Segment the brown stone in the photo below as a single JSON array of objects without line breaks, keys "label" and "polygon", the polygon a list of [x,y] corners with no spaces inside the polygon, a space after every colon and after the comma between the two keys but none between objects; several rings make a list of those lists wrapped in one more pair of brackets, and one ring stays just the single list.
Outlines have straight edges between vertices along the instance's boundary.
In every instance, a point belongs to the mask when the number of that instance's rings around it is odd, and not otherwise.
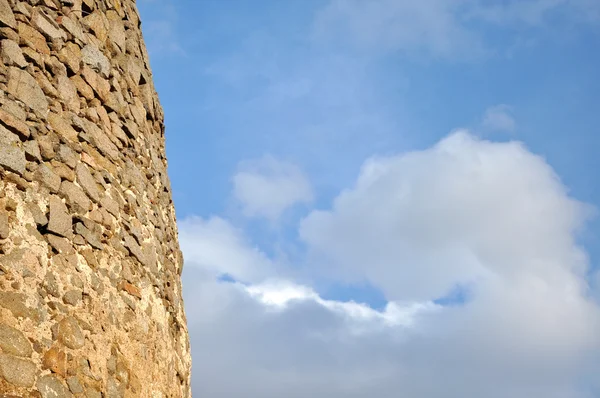
[{"label": "brown stone", "polygon": [[94,92],[92,88],[87,84],[81,76],[77,75],[74,76],[70,78],[71,80],[74,84],[77,89],[78,93],[85,98],[85,99],[90,100],[94,99]]},{"label": "brown stone", "polygon": [[84,65],[81,72],[84,79],[98,96],[101,100],[105,101],[108,100],[110,89],[110,85],[108,81],[102,77],[92,69],[88,66]]},{"label": "brown stone", "polygon": [[67,374],[67,358],[66,353],[55,346],[49,349],[44,355],[42,359],[42,366],[46,369],[48,369],[55,373],[56,373],[65,378]]},{"label": "brown stone", "polygon": [[24,23],[18,22],[18,31],[21,43],[20,44],[28,46],[37,52],[46,55],[50,55],[50,50],[47,44],[44,36],[34,28]]},{"label": "brown stone", "polygon": [[66,206],[58,196],[51,196],[49,200],[50,216],[47,230],[58,235],[69,238],[73,236],[72,225],[72,218],[69,214]]},{"label": "brown stone", "polygon": [[106,17],[100,12],[97,11],[83,18],[83,24],[91,30],[102,43],[107,39],[108,35],[108,22]]},{"label": "brown stone", "polygon": [[120,289],[124,290],[125,291],[131,295],[141,299],[142,297],[140,289],[138,288],[134,285],[126,281],[122,281],[119,285]]},{"label": "brown stone", "polygon": [[20,141],[17,135],[13,134],[1,125],[0,126],[0,167],[3,167],[22,176],[25,171],[26,165],[26,161],[24,149],[20,145]]},{"label": "brown stone", "polygon": [[73,290],[68,291],[64,294],[63,298],[63,302],[66,304],[70,305],[75,306],[81,302],[82,298],[82,291],[77,289],[73,289]]},{"label": "brown stone", "polygon": [[21,357],[30,357],[33,351],[32,346],[28,339],[24,336],[22,332],[12,327],[2,323],[0,323],[0,347],[4,353]]},{"label": "brown stone", "polygon": [[38,31],[44,35],[48,40],[53,41],[61,39],[66,40],[66,35],[64,31],[62,31],[56,22],[42,11],[38,8],[35,8],[32,14],[31,21],[34,27],[36,27]]},{"label": "brown stone", "polygon": [[71,79],[70,79],[65,75],[60,75],[57,79],[58,83],[57,87],[57,91],[60,99],[64,102],[68,109],[76,113],[80,111],[80,102],[79,98],[77,94],[77,88]]},{"label": "brown stone", "polygon": [[7,239],[9,236],[10,231],[8,214],[5,210],[0,210],[0,239]]},{"label": "brown stone", "polygon": [[40,320],[40,315],[39,310],[32,308],[27,305],[27,297],[24,293],[4,292],[0,291],[0,306],[5,308],[9,310],[15,317],[20,318],[27,318],[35,320]]},{"label": "brown stone", "polygon": [[80,163],[76,166],[76,177],[79,184],[94,202],[99,202],[100,198],[100,192],[98,188],[97,184],[95,180],[88,169],[84,164]]},{"label": "brown stone", "polygon": [[28,141],[23,144],[23,148],[25,152],[26,158],[27,160],[41,162],[42,160],[39,144],[35,141]]},{"label": "brown stone", "polygon": [[27,66],[27,62],[24,57],[22,51],[17,42],[12,40],[6,39],[0,42],[0,57],[4,63],[9,66],[16,66],[20,68]]},{"label": "brown stone", "polygon": [[10,131],[18,135],[23,139],[26,139],[30,137],[30,130],[28,125],[24,121],[19,119],[13,114],[2,109],[0,109],[0,123],[6,127]]},{"label": "brown stone", "polygon": [[67,118],[67,113],[63,113],[59,114],[58,113],[50,112],[47,116],[48,123],[57,134],[61,136],[70,141],[76,142],[78,139],[78,134],[73,128],[70,122]]},{"label": "brown stone", "polygon": [[0,0],[0,25],[4,25],[10,27],[14,29],[17,27],[17,22],[12,11],[10,6],[7,0]]},{"label": "brown stone", "polygon": [[53,375],[49,375],[38,378],[36,385],[37,389],[40,393],[42,398],[70,398],[73,396],[71,393],[59,379]]},{"label": "brown stone", "polygon": [[68,181],[63,181],[60,188],[59,194],[67,199],[67,204],[76,212],[86,214],[91,208],[91,203],[90,199],[86,196],[85,192],[78,186]]},{"label": "brown stone", "polygon": [[74,43],[69,42],[62,48],[58,54],[58,59],[62,62],[74,73],[79,73],[82,57],[80,47]]},{"label": "brown stone", "polygon": [[85,339],[83,333],[78,323],[74,318],[70,317],[65,317],[57,326],[57,338],[59,342],[72,349],[78,349],[84,346]]},{"label": "brown stone", "polygon": [[55,193],[59,190],[61,183],[61,178],[54,172],[52,168],[45,164],[40,164],[36,170],[34,174],[34,178],[49,189],[51,193]]},{"label": "brown stone", "polygon": [[0,376],[9,383],[21,387],[31,387],[35,381],[36,367],[34,363],[28,360],[21,359],[14,356],[3,353],[0,353]]},{"label": "brown stone", "polygon": [[11,66],[9,70],[7,91],[21,101],[31,108],[41,113],[46,112],[48,108],[48,102],[44,93],[34,78],[27,72]]}]

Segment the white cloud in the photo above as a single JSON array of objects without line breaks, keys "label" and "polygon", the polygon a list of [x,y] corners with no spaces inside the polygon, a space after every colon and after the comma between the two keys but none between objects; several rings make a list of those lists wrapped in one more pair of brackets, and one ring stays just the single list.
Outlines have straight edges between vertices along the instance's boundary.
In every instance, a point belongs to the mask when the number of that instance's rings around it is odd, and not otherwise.
[{"label": "white cloud", "polygon": [[560,23],[571,27],[586,23],[596,23],[600,15],[600,3],[594,0],[456,0],[373,0],[369,1],[353,0],[332,0],[317,14],[315,29],[317,39],[352,45],[363,50],[378,51],[400,51],[415,55],[422,55],[455,60],[472,59],[495,53],[498,49],[493,46],[487,36],[489,29],[500,28],[507,30],[517,42],[521,42],[524,32],[518,29],[523,27],[539,29],[548,26],[557,27]]},{"label": "white cloud", "polygon": [[482,126],[485,130],[499,132],[513,133],[516,131],[517,125],[516,121],[512,115],[512,109],[510,106],[503,104],[490,107],[485,111],[482,122]]},{"label": "white cloud", "polygon": [[186,260],[186,265],[200,268],[214,277],[227,274],[241,281],[252,282],[260,281],[269,275],[273,275],[275,270],[271,261],[257,248],[252,246],[246,239],[243,232],[233,226],[227,221],[219,217],[212,217],[208,219],[197,217],[191,217],[179,222],[179,241]]},{"label": "white cloud", "polygon": [[482,51],[482,44],[480,38],[464,26],[456,15],[466,1],[425,0],[421,1],[399,0],[376,0],[372,1],[350,0],[332,0],[317,16],[315,24],[316,35],[319,40],[327,40],[331,38],[344,42],[348,39],[362,49],[399,50],[426,54],[444,58],[469,57]]},{"label": "white cloud", "polygon": [[313,193],[310,183],[304,173],[296,166],[290,163],[278,160],[272,157],[266,156],[259,160],[243,162],[240,170],[233,178],[235,198],[242,204],[244,214],[249,217],[264,217],[272,221],[277,220],[285,210],[299,203],[310,203],[313,199]]},{"label": "white cloud", "polygon": [[[202,266],[185,268],[186,305],[194,355],[194,395],[217,397],[371,397],[390,398],[401,396],[420,398],[476,397],[487,398],[594,398],[600,392],[595,373],[600,356],[600,318],[598,305],[589,298],[587,254],[577,244],[577,235],[590,213],[589,207],[567,196],[567,190],[544,159],[533,154],[520,143],[495,143],[476,139],[466,132],[456,132],[429,149],[395,156],[373,158],[365,162],[354,187],[340,193],[329,210],[313,211],[300,225],[300,234],[321,274],[337,280],[367,280],[384,291],[390,303],[380,312],[363,305],[324,299],[310,287],[281,277],[280,266],[259,250],[252,250],[239,231],[234,235],[224,221],[181,223],[185,260],[235,275],[246,275],[249,269],[265,270],[247,277],[251,284],[219,283]],[[466,302],[450,306],[435,305],[431,301],[451,291],[458,284],[468,289]],[[228,231],[219,240],[205,230]],[[203,259],[205,249],[212,254]]]}]

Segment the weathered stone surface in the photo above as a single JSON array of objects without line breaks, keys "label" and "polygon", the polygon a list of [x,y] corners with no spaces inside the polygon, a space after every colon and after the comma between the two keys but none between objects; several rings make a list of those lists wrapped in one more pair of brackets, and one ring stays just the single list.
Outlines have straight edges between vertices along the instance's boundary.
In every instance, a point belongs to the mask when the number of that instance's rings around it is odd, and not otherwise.
[{"label": "weathered stone surface", "polygon": [[63,302],[70,305],[75,306],[81,302],[82,296],[82,291],[80,290],[75,289],[66,292],[63,297]]},{"label": "weathered stone surface", "polygon": [[28,141],[23,144],[23,148],[25,152],[26,158],[27,160],[41,162],[42,159],[40,150],[39,145],[36,141]]},{"label": "weathered stone surface", "polygon": [[76,142],[78,139],[78,134],[73,128],[65,113],[57,113],[51,112],[47,114],[47,120],[49,124],[56,133],[69,141]]},{"label": "weathered stone surface", "polygon": [[17,23],[11,8],[7,0],[0,0],[0,25],[5,25],[14,29],[17,27]]},{"label": "weathered stone surface", "polygon": [[34,110],[41,112],[46,112],[48,108],[48,102],[44,93],[35,79],[27,72],[11,66],[9,70],[7,91],[21,101]]},{"label": "weathered stone surface", "polygon": [[23,120],[18,118],[10,112],[0,109],[0,122],[5,128],[14,133],[18,135],[23,139],[28,139],[30,136],[30,130],[26,123]]},{"label": "weathered stone surface", "polygon": [[110,89],[110,85],[108,81],[102,77],[92,69],[87,66],[83,66],[82,71],[82,75],[85,80],[102,101],[107,101],[109,97]]},{"label": "weathered stone surface", "polygon": [[18,137],[0,125],[0,166],[18,174],[21,175],[25,172],[26,162],[25,153],[23,149],[20,145],[20,141]]},{"label": "weathered stone surface", "polygon": [[73,208],[75,212],[86,214],[91,208],[92,203],[85,193],[80,187],[69,181],[63,181],[61,184],[59,194],[67,199],[67,204]]},{"label": "weathered stone surface", "polygon": [[27,66],[27,62],[24,57],[22,51],[19,46],[17,42],[12,40],[6,39],[0,42],[0,54],[2,61],[7,65],[12,66],[16,66],[20,68]]},{"label": "weathered stone surface", "polygon": [[43,35],[38,31],[34,28],[24,23],[18,22],[18,31],[21,43],[20,44],[29,46],[32,49],[39,53],[46,55],[50,55],[50,50]]},{"label": "weathered stone surface", "polygon": [[106,56],[96,46],[92,44],[88,44],[81,50],[82,60],[86,64],[96,72],[101,74],[104,78],[108,78],[110,74],[111,66],[110,62]]},{"label": "weathered stone surface", "polygon": [[99,202],[100,198],[100,192],[98,188],[97,184],[95,180],[88,169],[84,164],[80,163],[76,167],[76,171],[77,181],[79,184],[94,202]]},{"label": "weathered stone surface", "polygon": [[56,377],[52,375],[49,375],[38,378],[36,386],[41,395],[42,398],[70,398],[73,396],[64,384]]},{"label": "weathered stone surface", "polygon": [[31,21],[34,27],[48,39],[52,41],[62,39],[66,39],[66,35],[64,31],[62,31],[56,22],[42,11],[38,8],[35,8],[32,14]]},{"label": "weathered stone surface", "polygon": [[97,11],[83,18],[83,24],[91,30],[102,43],[107,39],[108,35],[108,22],[105,16]]},{"label": "weathered stone surface", "polygon": [[27,304],[27,297],[24,293],[4,292],[0,291],[0,306],[5,308],[9,310],[15,317],[20,318],[27,318],[35,320],[40,320],[40,314],[38,309],[29,307]]},{"label": "weathered stone surface", "polygon": [[99,250],[103,250],[104,246],[101,241],[99,236],[95,233],[91,231],[82,224],[78,222],[75,226],[75,232],[84,237],[87,242],[93,247]]},{"label": "weathered stone surface", "polygon": [[52,232],[58,235],[69,238],[73,236],[72,227],[72,218],[68,211],[66,206],[58,196],[50,196],[49,202],[50,214],[48,226],[48,231]]},{"label": "weathered stone surface", "polygon": [[182,264],[169,182],[166,168],[163,113],[156,95],[134,0],[31,0],[0,0],[0,329],[0,392],[9,389],[8,395],[28,397],[157,397],[190,398],[190,356],[179,280]]},{"label": "weathered stone surface", "polygon": [[36,170],[34,174],[34,178],[49,189],[51,193],[55,193],[59,190],[61,183],[61,179],[48,165],[44,164],[40,164]]},{"label": "weathered stone surface", "polygon": [[0,239],[4,239],[8,238],[10,232],[9,225],[9,221],[8,214],[5,210],[0,210]]},{"label": "weathered stone surface", "polygon": [[57,78],[58,82],[57,90],[59,97],[66,105],[68,109],[76,113],[80,110],[80,102],[79,98],[77,94],[77,88],[73,82],[65,75],[61,75]]},{"label": "weathered stone surface", "polygon": [[[58,54],[59,60],[65,64],[73,73],[78,73],[80,70],[80,65],[82,57],[80,47],[73,43],[69,42],[62,48]],[[63,20],[68,18],[65,17]]]},{"label": "weathered stone surface", "polygon": [[68,347],[72,349],[78,349],[84,346],[85,339],[82,330],[78,323],[74,318],[70,317],[65,317],[57,326],[57,339],[63,344]]},{"label": "weathered stone surface", "polygon": [[0,323],[0,347],[4,353],[20,357],[30,357],[33,351],[31,344],[28,339],[24,336],[22,332],[12,327],[2,323]]},{"label": "weathered stone surface", "polygon": [[42,364],[43,368],[48,369],[57,374],[63,377],[67,376],[67,358],[65,352],[54,346],[49,349],[44,355],[42,359]]},{"label": "weathered stone surface", "polygon": [[9,355],[8,354],[0,353],[0,374],[7,382],[16,386],[25,387],[31,387],[35,381],[36,367],[33,362]]},{"label": "weathered stone surface", "polygon": [[28,204],[29,211],[30,211],[33,217],[36,224],[40,226],[44,226],[48,224],[48,219],[45,214],[36,203],[32,203]]},{"label": "weathered stone surface", "polygon": [[71,392],[75,394],[79,394],[84,392],[84,389],[81,383],[77,377],[74,376],[72,377],[67,378],[67,383],[69,388]]}]

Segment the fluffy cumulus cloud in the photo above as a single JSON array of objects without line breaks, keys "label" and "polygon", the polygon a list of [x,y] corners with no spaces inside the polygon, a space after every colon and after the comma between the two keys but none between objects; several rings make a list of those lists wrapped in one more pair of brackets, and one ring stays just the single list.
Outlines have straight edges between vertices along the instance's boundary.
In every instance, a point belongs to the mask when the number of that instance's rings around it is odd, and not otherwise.
[{"label": "fluffy cumulus cloud", "polygon": [[[307,251],[293,272],[281,272],[282,265],[254,246],[225,219],[190,219],[179,224],[187,265],[184,276],[187,311],[194,355],[194,395],[217,397],[387,397],[446,398],[450,397],[515,398],[592,398],[600,394],[596,372],[600,358],[600,313],[586,278],[589,272],[586,252],[577,244],[577,235],[593,211],[573,198],[547,163],[518,142],[496,143],[478,139],[459,130],[429,149],[386,157],[374,157],[365,162],[353,187],[341,192],[328,209],[311,211],[298,225],[299,245]],[[300,282],[313,278],[350,282],[367,280],[383,292],[389,303],[380,311],[363,304],[323,299],[309,284]],[[226,272],[236,281],[221,282],[216,278]]]},{"label": "fluffy cumulus cloud", "polygon": [[310,203],[313,199],[313,194],[311,186],[306,176],[298,167],[293,164],[275,159],[269,155],[258,160],[243,162],[240,166],[240,171],[233,177],[234,195],[241,204],[245,215],[251,217],[264,217],[273,221],[279,218],[285,210],[299,203]]}]

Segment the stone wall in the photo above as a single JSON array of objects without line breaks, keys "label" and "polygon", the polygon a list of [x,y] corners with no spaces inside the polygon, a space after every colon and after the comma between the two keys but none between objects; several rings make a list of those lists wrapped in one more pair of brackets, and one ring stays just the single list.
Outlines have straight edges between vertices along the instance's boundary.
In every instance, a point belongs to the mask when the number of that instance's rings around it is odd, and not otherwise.
[{"label": "stone wall", "polygon": [[181,293],[182,256],[178,245],[174,211],[166,168],[163,114],[153,85],[148,58],[141,34],[139,16],[134,0],[0,0],[0,397],[190,397],[190,352]]}]

